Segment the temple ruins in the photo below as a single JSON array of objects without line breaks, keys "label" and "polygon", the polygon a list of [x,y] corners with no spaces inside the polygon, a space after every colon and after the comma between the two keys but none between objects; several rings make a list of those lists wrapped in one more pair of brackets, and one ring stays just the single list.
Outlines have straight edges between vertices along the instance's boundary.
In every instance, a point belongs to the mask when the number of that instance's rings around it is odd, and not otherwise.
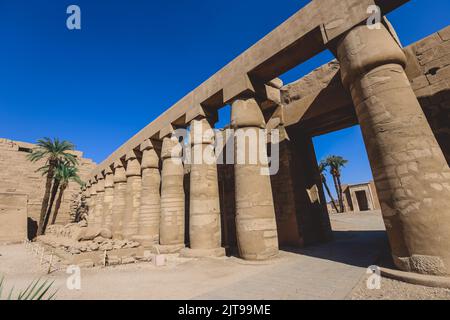
[{"label": "temple ruins", "polygon": [[[276,258],[280,247],[289,246],[301,247],[332,240],[332,234],[312,139],[316,136],[360,124],[395,264],[400,270],[432,275],[450,275],[450,26],[408,47],[402,47],[393,27],[384,16],[405,4],[408,0],[313,0],[286,21],[168,109],[114,152],[91,172],[83,192],[89,210],[88,225],[101,230],[110,230],[112,241],[136,241],[147,250],[163,253],[177,253],[189,257],[215,257],[234,253],[243,259],[256,261]],[[262,156],[255,162],[250,161],[251,156],[247,143],[230,145],[230,138],[223,139],[226,129],[210,135],[218,118],[218,109],[231,105],[231,122],[228,128],[236,133],[257,137],[256,152]],[[293,83],[283,84],[278,77],[325,50],[330,50],[336,58]],[[196,154],[224,154],[230,148],[245,159],[238,163],[195,162]],[[274,175],[264,174],[272,163],[267,161],[276,146],[279,150],[279,168]],[[384,18],[375,26],[366,24],[371,16],[368,7],[378,5]],[[184,142],[175,134],[179,128],[189,129],[190,140]],[[279,131],[279,141],[274,145],[265,130]],[[190,153],[192,163],[184,163],[186,152]],[[228,143],[219,147],[216,142],[221,139]]]}]

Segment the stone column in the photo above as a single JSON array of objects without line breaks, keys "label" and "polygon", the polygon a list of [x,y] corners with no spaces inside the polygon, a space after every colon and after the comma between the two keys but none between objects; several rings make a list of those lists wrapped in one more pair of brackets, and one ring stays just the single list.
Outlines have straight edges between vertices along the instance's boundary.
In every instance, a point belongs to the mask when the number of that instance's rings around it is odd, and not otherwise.
[{"label": "stone column", "polygon": [[189,231],[190,247],[183,250],[182,255],[192,257],[215,256],[225,256],[225,249],[221,247],[221,216],[217,167],[214,148],[214,132],[209,121],[205,117],[191,122],[190,140],[191,148],[191,158],[189,215]]},{"label": "stone column", "polygon": [[161,180],[159,168],[159,158],[151,141],[147,140],[141,145],[142,159],[141,165],[142,173],[141,191],[138,235],[133,238],[146,248],[159,244],[159,235],[161,208],[160,188],[161,184]]},{"label": "stone column", "polygon": [[442,152],[428,124],[404,71],[406,60],[403,52],[386,28],[371,30],[363,25],[354,28],[341,38],[337,46],[337,55],[341,65],[341,73],[344,86],[350,89],[359,122],[362,130],[378,193],[395,263],[402,270],[435,275],[450,273],[450,170]]},{"label": "stone column", "polygon": [[120,160],[114,163],[114,195],[112,209],[112,234],[115,239],[123,239],[123,219],[125,215],[126,207],[127,179],[123,163]]},{"label": "stone column", "polygon": [[85,201],[87,208],[87,222],[89,222],[89,216],[91,212],[92,203],[91,198],[91,185],[90,181],[88,181],[85,187],[84,195],[85,197]]},{"label": "stone column", "polygon": [[247,260],[266,260],[278,255],[278,239],[271,185],[270,176],[262,173],[268,171],[266,138],[264,133],[265,121],[259,105],[254,98],[236,99],[232,104],[231,124],[235,131],[235,155],[236,159],[235,170],[236,225],[239,251],[241,257]]},{"label": "stone column", "polygon": [[184,175],[184,168],[182,160],[182,147],[177,137],[165,137],[163,140],[161,156],[162,162],[162,172],[161,177],[162,181],[161,188],[161,211],[160,234],[160,243],[164,252],[174,252],[184,248],[185,230],[185,197],[183,185]]},{"label": "stone column", "polygon": [[279,170],[277,174],[271,176],[272,188],[280,246],[299,247],[306,246],[330,240],[332,233],[320,176],[315,151],[311,137],[298,129],[289,128],[289,134],[284,127],[279,126]]},{"label": "stone column", "polygon": [[141,184],[141,167],[135,151],[131,151],[126,156],[126,174],[127,180],[126,203],[126,207],[125,214],[123,222],[123,236],[127,239],[131,239],[138,234],[138,224],[140,204]]},{"label": "stone column", "polygon": [[103,217],[101,227],[112,231],[112,215],[114,195],[114,176],[113,172],[110,167],[105,170],[105,183],[104,181],[105,188],[103,206]]},{"label": "stone column", "polygon": [[103,207],[105,188],[105,183],[103,174],[100,174],[98,177],[96,196],[95,212],[94,217],[94,226],[99,228],[102,226],[103,212]]},{"label": "stone column", "polygon": [[91,227],[95,227],[96,218],[95,217],[96,213],[97,195],[97,182],[95,178],[93,178],[90,189],[90,202],[88,220],[88,225]]}]

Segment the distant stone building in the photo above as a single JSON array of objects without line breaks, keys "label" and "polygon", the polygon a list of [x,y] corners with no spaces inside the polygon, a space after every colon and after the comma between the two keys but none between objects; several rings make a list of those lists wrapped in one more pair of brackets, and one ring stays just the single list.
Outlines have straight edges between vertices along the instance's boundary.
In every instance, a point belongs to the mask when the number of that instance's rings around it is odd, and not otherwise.
[{"label": "distant stone building", "polygon": [[[0,213],[2,215],[10,214],[13,210],[23,214],[24,210],[15,210],[11,207],[11,203],[17,203],[17,201],[11,201],[20,195],[22,199],[27,199],[26,214],[28,221],[28,233],[32,235],[39,218],[42,200],[45,189],[45,178],[36,170],[44,165],[44,162],[31,163],[26,156],[30,154],[35,145],[28,143],[16,141],[0,138],[0,195],[0,208],[4,208]],[[80,189],[77,183],[71,182],[65,192],[57,221],[60,225],[70,222],[70,211],[71,201],[74,196],[79,193]],[[79,174],[82,179],[85,180],[96,165],[92,160],[83,158],[83,153],[78,151],[73,151],[79,162]],[[14,229],[21,227],[14,225]],[[7,222],[2,220],[3,224]]]},{"label": "distant stone building", "polygon": [[[370,182],[365,183],[346,185],[345,183],[342,187],[343,191],[343,199],[345,212],[360,212],[377,210],[381,209],[376,190],[374,182],[370,180]],[[331,203],[327,203],[327,208],[329,213],[336,213],[336,211],[333,207]]]}]

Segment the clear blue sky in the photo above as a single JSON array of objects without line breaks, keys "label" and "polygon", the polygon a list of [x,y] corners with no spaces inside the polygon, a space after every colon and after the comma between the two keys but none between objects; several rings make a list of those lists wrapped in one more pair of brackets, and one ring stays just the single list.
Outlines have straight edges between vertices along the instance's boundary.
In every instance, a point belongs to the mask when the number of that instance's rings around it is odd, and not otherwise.
[{"label": "clear blue sky", "polygon": [[[309,1],[302,0],[214,0],[166,1],[158,0],[0,0],[0,137],[31,142],[45,136],[58,137],[72,141],[87,156],[99,162],[176,101],[289,17]],[[413,0],[389,17],[396,28],[403,43],[407,45],[447,26],[450,20],[450,0]],[[343,181],[352,183],[370,179],[370,172],[358,127],[314,139],[318,158],[335,153],[350,159],[349,169],[344,171]],[[332,58],[329,53],[324,53],[283,76],[285,82],[293,81]],[[78,4],[82,11],[82,31],[69,31],[66,27],[66,7],[71,4]],[[221,124],[229,118],[223,111]]]}]

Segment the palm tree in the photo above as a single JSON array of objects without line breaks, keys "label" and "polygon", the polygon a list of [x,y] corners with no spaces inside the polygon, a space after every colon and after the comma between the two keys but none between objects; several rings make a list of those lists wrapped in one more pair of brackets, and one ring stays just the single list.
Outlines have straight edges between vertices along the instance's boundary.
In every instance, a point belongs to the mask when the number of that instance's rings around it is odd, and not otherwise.
[{"label": "palm tree", "polygon": [[322,160],[319,164],[319,166],[318,166],[321,179],[322,183],[324,186],[328,195],[331,200],[332,205],[336,212],[339,212],[335,201],[332,195],[326,180],[325,172],[328,166],[328,164],[324,161]]},{"label": "palm tree", "polygon": [[67,141],[61,141],[57,139],[44,138],[37,141],[37,146],[27,158],[32,162],[37,162],[41,160],[45,160],[45,166],[41,168],[43,175],[46,175],[46,180],[45,191],[42,203],[39,221],[37,234],[41,236],[44,232],[44,224],[49,202],[51,189],[54,177],[55,167],[62,162],[68,162],[74,165],[78,164],[75,155],[68,152],[74,150],[74,145]]},{"label": "palm tree", "polygon": [[82,187],[83,183],[78,175],[78,169],[74,166],[69,163],[65,163],[58,167],[55,177],[59,182],[59,193],[58,198],[56,202],[51,224],[55,224],[58,213],[61,206],[63,195],[70,181],[73,181],[81,185]]},{"label": "palm tree", "polygon": [[58,173],[60,169],[63,164],[59,162],[55,169],[54,174],[54,179],[51,191],[51,195],[49,201],[48,207],[46,213],[42,230],[42,233],[45,234],[51,214],[51,213],[53,206],[59,187],[60,184],[60,180],[58,176]]},{"label": "palm tree", "polygon": [[341,175],[341,170],[348,162],[348,160],[346,160],[342,157],[333,155],[328,157],[325,161],[328,166],[329,166],[331,175],[333,176],[333,178],[338,198],[340,210],[341,213],[344,212],[343,195],[341,181],[340,179]]}]

